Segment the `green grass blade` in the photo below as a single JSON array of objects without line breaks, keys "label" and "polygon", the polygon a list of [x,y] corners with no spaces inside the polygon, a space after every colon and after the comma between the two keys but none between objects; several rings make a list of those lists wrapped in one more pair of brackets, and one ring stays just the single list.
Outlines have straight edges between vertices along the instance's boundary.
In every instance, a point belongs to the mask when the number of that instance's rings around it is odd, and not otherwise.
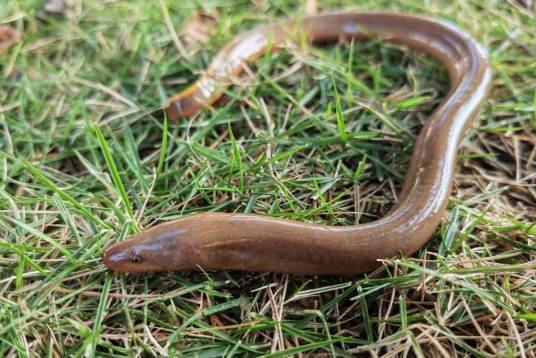
[{"label": "green grass blade", "polygon": [[124,206],[127,211],[129,219],[134,223],[135,222],[133,212],[124,186],[112,156],[111,151],[99,127],[94,125],[94,129],[96,134],[103,154],[114,183],[119,194],[122,200]]},{"label": "green grass blade", "polygon": [[348,136],[345,125],[340,99],[335,81],[336,80],[332,79],[334,93],[335,99],[335,104],[336,114],[337,124],[339,129],[339,133],[343,144],[347,144]]}]

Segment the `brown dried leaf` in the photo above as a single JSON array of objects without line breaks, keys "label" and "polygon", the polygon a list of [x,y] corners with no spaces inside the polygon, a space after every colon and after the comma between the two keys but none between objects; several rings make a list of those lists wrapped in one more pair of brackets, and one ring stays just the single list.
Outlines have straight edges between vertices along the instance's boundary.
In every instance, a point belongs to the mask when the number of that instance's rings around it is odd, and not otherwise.
[{"label": "brown dried leaf", "polygon": [[21,38],[20,39],[20,35],[19,31],[11,27],[7,26],[0,26],[0,54],[7,50],[8,48],[14,44],[19,42]]},{"label": "brown dried leaf", "polygon": [[216,31],[216,26],[220,18],[218,11],[204,12],[196,11],[189,20],[186,21],[182,27],[181,34],[183,36],[186,43],[191,46],[207,43],[212,35],[214,35]]},{"label": "brown dried leaf", "polygon": [[316,15],[318,12],[318,5],[317,0],[308,0],[305,2],[304,9],[304,14],[307,15]]}]

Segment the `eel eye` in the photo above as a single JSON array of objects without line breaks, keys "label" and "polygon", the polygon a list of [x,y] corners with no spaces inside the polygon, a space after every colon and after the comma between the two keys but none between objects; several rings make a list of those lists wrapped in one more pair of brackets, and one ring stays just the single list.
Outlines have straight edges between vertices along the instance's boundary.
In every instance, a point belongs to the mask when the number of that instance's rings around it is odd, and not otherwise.
[{"label": "eel eye", "polygon": [[131,256],[131,262],[136,263],[141,263],[142,261],[142,257],[136,254],[135,254]]}]

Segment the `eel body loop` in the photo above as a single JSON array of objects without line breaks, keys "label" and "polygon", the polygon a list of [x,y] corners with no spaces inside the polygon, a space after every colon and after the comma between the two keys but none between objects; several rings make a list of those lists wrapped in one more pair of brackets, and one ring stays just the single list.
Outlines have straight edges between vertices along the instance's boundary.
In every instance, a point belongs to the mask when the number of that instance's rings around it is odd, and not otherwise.
[{"label": "eel body loop", "polygon": [[221,80],[240,73],[243,61],[252,61],[266,51],[283,45],[298,33],[313,43],[337,41],[341,38],[353,38],[363,41],[371,37],[380,38],[387,42],[403,45],[429,55],[438,61],[449,73],[450,89],[446,97],[426,122],[416,141],[409,169],[397,203],[393,209],[382,218],[374,222],[356,226],[338,227],[310,224],[259,215],[205,213],[188,216],[174,221],[157,225],[107,250],[104,255],[104,263],[110,269],[121,272],[139,272],[185,270],[201,267],[207,269],[263,271],[318,275],[344,275],[370,272],[379,266],[378,259],[394,257],[400,254],[411,255],[424,245],[438,226],[450,195],[458,147],[486,97],[491,80],[491,74],[485,50],[467,34],[451,23],[423,16],[378,12],[338,12],[324,14],[260,27],[239,35],[221,49],[208,68],[193,85],[170,99],[167,115],[172,120],[194,114],[214,102],[222,95],[225,85]]}]

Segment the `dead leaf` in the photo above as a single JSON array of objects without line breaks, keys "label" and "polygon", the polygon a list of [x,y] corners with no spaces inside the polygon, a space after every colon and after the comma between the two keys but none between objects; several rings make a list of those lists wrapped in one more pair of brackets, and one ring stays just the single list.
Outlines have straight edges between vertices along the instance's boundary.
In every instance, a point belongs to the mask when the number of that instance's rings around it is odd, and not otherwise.
[{"label": "dead leaf", "polygon": [[318,5],[317,0],[308,0],[305,2],[304,9],[304,14],[307,15],[316,15],[318,12]]},{"label": "dead leaf", "polygon": [[73,17],[79,10],[81,5],[80,0],[49,0],[42,6],[42,12],[50,14],[58,14],[63,15],[68,18]]},{"label": "dead leaf", "polygon": [[7,26],[0,26],[0,54],[7,50],[8,48],[14,44],[19,42],[21,38],[20,39],[20,35],[19,31],[11,27]]},{"label": "dead leaf", "polygon": [[205,12],[195,11],[190,19],[185,22],[182,27],[181,34],[188,45],[192,46],[200,44],[204,44],[208,42],[211,36],[213,36],[216,32],[216,27],[220,18],[218,11]]}]

